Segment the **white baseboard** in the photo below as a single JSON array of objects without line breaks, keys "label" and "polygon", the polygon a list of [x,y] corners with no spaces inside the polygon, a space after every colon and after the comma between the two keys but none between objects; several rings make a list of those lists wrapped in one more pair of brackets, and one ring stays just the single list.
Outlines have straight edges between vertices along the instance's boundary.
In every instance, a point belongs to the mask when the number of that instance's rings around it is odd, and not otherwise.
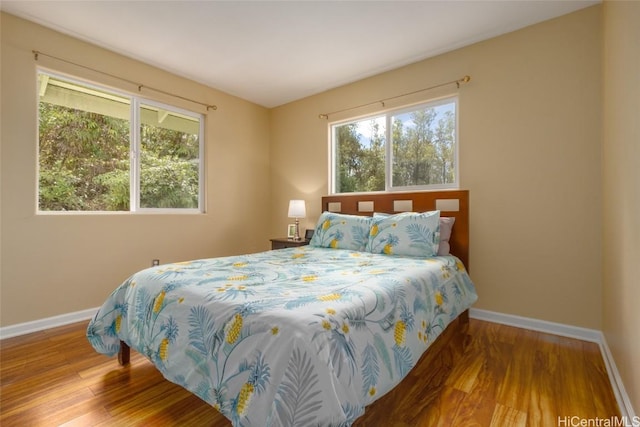
[{"label": "white baseboard", "polygon": [[77,322],[91,319],[97,312],[99,308],[93,308],[85,310],[51,317],[0,328],[0,339],[3,339],[40,331]]},{"label": "white baseboard", "polygon": [[604,335],[601,332],[602,340],[600,344],[600,348],[609,376],[612,387],[623,417],[626,415],[628,420],[634,421],[630,425],[637,425],[640,421],[640,417],[636,415],[629,396],[626,391],[622,380],[620,376]]},{"label": "white baseboard", "polygon": [[469,313],[471,318],[542,332],[567,337],[574,338],[598,344],[605,364],[611,385],[623,418],[627,420],[638,420],[631,404],[630,398],[627,394],[604,335],[601,331],[524,317],[471,308]]},{"label": "white baseboard", "polygon": [[530,318],[478,309],[470,308],[470,317],[495,323],[503,324],[536,331],[548,333],[561,336],[573,338],[596,343],[600,343],[602,335],[601,331],[557,323]]}]

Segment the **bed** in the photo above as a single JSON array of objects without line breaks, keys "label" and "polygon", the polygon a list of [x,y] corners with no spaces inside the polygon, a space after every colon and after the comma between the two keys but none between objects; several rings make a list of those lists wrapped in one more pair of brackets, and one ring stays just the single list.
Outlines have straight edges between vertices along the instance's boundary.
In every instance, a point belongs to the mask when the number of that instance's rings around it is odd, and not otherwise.
[{"label": "bed", "polygon": [[[435,355],[426,350],[460,344],[468,323],[468,309],[478,298],[465,268],[468,264],[468,191],[447,191],[369,195],[327,196],[322,199],[322,210],[311,245],[229,257],[196,260],[153,267],[134,274],[113,291],[88,326],[87,337],[96,351],[111,356],[117,354],[121,363],[128,363],[130,347],[146,356],[168,380],[181,385],[217,409],[236,426],[268,426],[353,425],[367,407],[395,387],[417,363]],[[449,240],[450,254],[441,255],[440,228],[446,218],[454,218]],[[420,234],[424,241],[411,240],[409,245],[400,231],[407,229],[410,237]],[[421,256],[426,249],[432,256]]]}]

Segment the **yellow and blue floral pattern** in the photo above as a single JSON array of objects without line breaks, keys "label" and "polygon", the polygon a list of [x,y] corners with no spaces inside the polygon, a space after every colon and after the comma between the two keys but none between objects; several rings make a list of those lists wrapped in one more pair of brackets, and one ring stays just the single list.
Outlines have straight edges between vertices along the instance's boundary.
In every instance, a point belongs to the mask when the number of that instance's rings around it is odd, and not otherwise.
[{"label": "yellow and blue floral pattern", "polygon": [[322,247],[336,249],[347,249],[351,250],[364,251],[368,241],[370,229],[371,217],[344,214],[328,212],[323,212],[318,221],[312,238],[310,242],[310,246]]},{"label": "yellow and blue floral pattern", "polygon": [[306,246],[239,256],[199,260],[153,267],[134,274],[112,293],[88,326],[87,337],[96,351],[109,355],[117,354],[121,339],[152,361],[167,379],[184,387],[212,405],[229,419],[234,426],[270,426],[349,425],[364,412],[364,407],[391,389],[407,374],[430,344],[458,314],[471,306],[478,299],[474,287],[461,262],[453,256],[426,258],[388,256],[363,252]]},{"label": "yellow and blue floral pattern", "polygon": [[430,211],[422,213],[403,213],[392,215],[375,215],[372,219],[369,236],[366,248],[368,252],[390,255],[429,257],[437,255],[440,239],[440,211]]}]

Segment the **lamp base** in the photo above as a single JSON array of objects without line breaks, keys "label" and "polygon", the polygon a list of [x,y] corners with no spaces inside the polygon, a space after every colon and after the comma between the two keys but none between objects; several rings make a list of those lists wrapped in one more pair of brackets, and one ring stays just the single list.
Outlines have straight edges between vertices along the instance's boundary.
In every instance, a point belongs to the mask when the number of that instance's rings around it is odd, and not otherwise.
[{"label": "lamp base", "polygon": [[295,232],[293,240],[295,241],[299,241],[302,240],[299,234],[299,219],[297,218],[295,218]]}]

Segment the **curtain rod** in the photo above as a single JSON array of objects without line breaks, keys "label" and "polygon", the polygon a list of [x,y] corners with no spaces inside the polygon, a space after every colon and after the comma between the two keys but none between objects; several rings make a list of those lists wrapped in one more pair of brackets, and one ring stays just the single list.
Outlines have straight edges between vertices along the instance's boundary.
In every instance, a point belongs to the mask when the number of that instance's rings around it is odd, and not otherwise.
[{"label": "curtain rod", "polygon": [[445,86],[450,85],[455,83],[459,89],[461,83],[467,83],[471,80],[471,76],[466,75],[459,79],[440,84],[426,88],[421,89],[414,91],[375,101],[353,107],[351,107],[327,113],[322,113],[317,116],[321,119],[328,119],[329,116],[335,114],[360,108],[376,104],[381,104],[384,108],[385,102],[391,100],[402,97]]},{"label": "curtain rod", "polygon": [[76,66],[95,72],[132,84],[137,86],[139,92],[141,92],[143,88],[179,99],[197,104],[206,107],[206,111],[213,110],[217,110],[217,106],[208,104],[159,89],[141,84],[116,75],[99,70],[80,64],[68,60],[36,50],[31,50],[37,62],[39,55],[45,56],[60,61]]}]

